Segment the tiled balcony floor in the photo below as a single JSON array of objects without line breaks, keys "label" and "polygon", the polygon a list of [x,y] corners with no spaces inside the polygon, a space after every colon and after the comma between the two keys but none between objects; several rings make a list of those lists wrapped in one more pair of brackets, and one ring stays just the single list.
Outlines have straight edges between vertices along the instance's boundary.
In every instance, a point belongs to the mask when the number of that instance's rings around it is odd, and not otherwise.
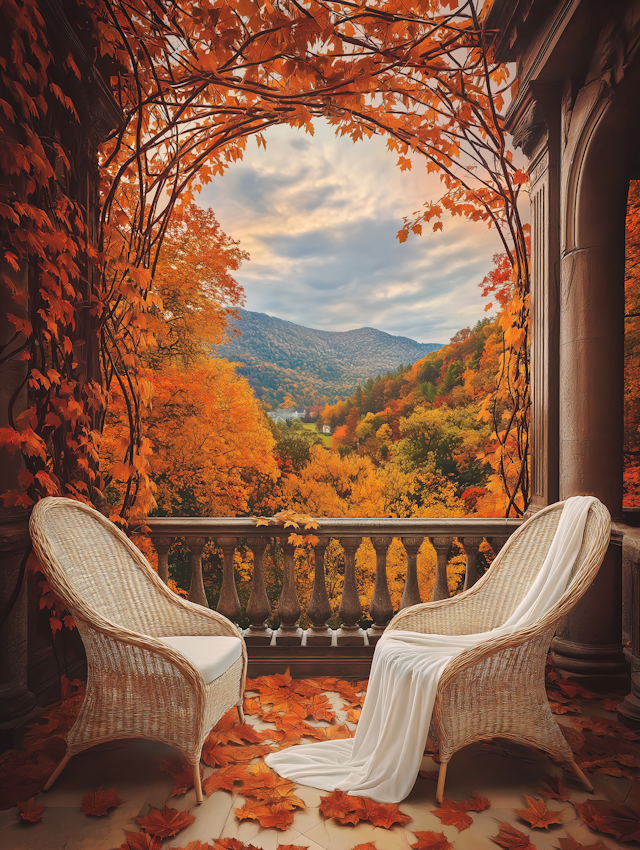
[{"label": "tiled balcony floor", "polygon": [[[639,846],[635,841],[622,845],[612,837],[589,829],[572,804],[591,799],[635,803],[632,787],[639,759],[640,748],[627,732],[617,729],[613,738],[603,738],[610,750],[627,750],[620,763],[606,757],[598,768],[620,776],[589,772],[597,791],[591,796],[543,754],[502,741],[471,745],[453,758],[448,771],[445,797],[461,802],[474,792],[490,799],[491,806],[480,812],[471,812],[472,826],[459,832],[456,826],[444,825],[435,814],[435,779],[419,777],[410,796],[398,807],[408,818],[405,824],[386,829],[364,821],[344,826],[324,816],[318,807],[324,792],[298,785],[293,791],[306,807],[295,809],[291,825],[283,830],[265,828],[251,820],[239,821],[235,813],[246,801],[237,793],[217,789],[196,807],[193,790],[169,798],[174,779],[161,771],[156,759],[170,759],[176,752],[167,746],[149,741],[116,742],[75,756],[49,793],[36,794],[36,803],[45,805],[42,821],[33,824],[22,821],[15,807],[0,812],[0,846],[6,850],[105,850],[161,847],[203,850],[208,845],[218,850],[243,850],[243,846],[272,850],[285,846],[315,850],[375,850],[407,850],[411,847],[447,850],[447,843],[433,844],[425,832],[442,833],[455,850],[495,850],[500,821],[509,823],[530,838],[514,844],[515,850],[539,850]],[[545,829],[533,829],[513,811],[526,807],[525,794],[542,799],[536,789],[547,775],[558,777],[566,785],[571,801],[545,800],[549,809],[559,813],[562,822]],[[196,820],[177,834],[154,845],[141,833],[126,844],[125,831],[139,831],[135,818],[166,804],[179,811],[190,810]],[[91,817],[81,810],[81,799],[101,786],[115,789],[122,802],[102,817]],[[615,715],[604,708],[604,698],[575,701],[582,714],[561,715],[558,720],[568,728],[593,716],[615,721]],[[328,727],[345,722],[352,731],[355,727],[347,718],[350,701],[334,691],[324,691],[335,717],[334,722],[306,720],[312,726]],[[268,713],[272,706],[260,702],[248,682],[247,711]],[[257,714],[247,714],[247,721],[258,731],[276,728]],[[12,777],[6,773],[11,764],[18,783],[15,756],[6,763],[2,785],[11,788]],[[245,747],[230,742],[224,750],[233,762]],[[432,771],[438,767],[430,757],[424,756],[423,771]],[[305,682],[295,682],[292,687],[294,703]],[[54,750],[44,737],[34,746]],[[205,778],[215,773],[211,767],[204,767]],[[327,687],[327,679],[315,683]]]}]

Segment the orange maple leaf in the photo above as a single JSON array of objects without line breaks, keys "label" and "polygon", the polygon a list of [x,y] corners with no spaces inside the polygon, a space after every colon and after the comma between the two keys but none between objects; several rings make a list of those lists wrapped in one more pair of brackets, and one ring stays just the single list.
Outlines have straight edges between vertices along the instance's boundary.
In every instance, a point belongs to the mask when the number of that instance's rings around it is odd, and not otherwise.
[{"label": "orange maple leaf", "polygon": [[361,798],[351,797],[340,790],[336,790],[327,796],[321,798],[319,809],[326,818],[332,818],[343,824],[351,823],[356,824],[360,821],[359,808],[359,802]]},{"label": "orange maple leaf", "polygon": [[227,744],[231,742],[238,744],[243,744],[245,743],[256,744],[263,742],[266,736],[265,732],[258,732],[254,727],[249,724],[239,722],[234,708],[221,718],[210,733],[206,740],[212,744]]},{"label": "orange maple leaf", "polygon": [[228,765],[232,762],[232,754],[229,747],[219,744],[206,740],[202,750],[201,758],[205,763],[211,767],[224,767]]},{"label": "orange maple leaf", "polygon": [[326,727],[309,727],[312,731],[308,732],[304,732],[304,736],[312,737],[318,740],[333,740],[344,739],[353,737],[354,733],[344,724],[343,724]]},{"label": "orange maple leaf", "polygon": [[444,833],[437,833],[433,831],[418,831],[414,833],[418,841],[411,845],[412,850],[452,850],[452,845],[447,839]]},{"label": "orange maple leaf", "polygon": [[86,795],[82,800],[82,808],[85,813],[92,816],[103,816],[107,814],[108,809],[112,808],[120,804],[122,801],[117,795],[115,789],[103,790],[101,786],[96,792]]},{"label": "orange maple leaf", "polygon": [[33,823],[41,822],[45,806],[36,804],[34,796],[26,801],[17,803],[17,807],[21,817],[24,820]]},{"label": "orange maple leaf", "polygon": [[245,777],[238,793],[245,797],[252,797],[264,802],[281,804],[288,808],[305,808],[305,804],[294,794],[295,784],[290,780],[282,777],[262,762],[246,768]]},{"label": "orange maple leaf", "polygon": [[556,811],[549,810],[543,800],[537,800],[532,796],[524,795],[527,803],[527,808],[521,809],[514,809],[515,813],[532,827],[546,829],[551,824],[562,822],[561,813]]},{"label": "orange maple leaf", "polygon": [[230,765],[227,767],[217,769],[209,776],[204,779],[202,785],[204,793],[208,796],[215,791],[222,789],[232,791],[235,783],[243,781],[247,778],[246,767],[241,765]]},{"label": "orange maple leaf", "polygon": [[265,803],[259,800],[247,801],[243,807],[234,811],[239,820],[248,819],[252,819],[257,820],[262,827],[268,829],[286,830],[292,825],[294,815],[292,810],[286,806],[286,802],[269,803]]},{"label": "orange maple leaf", "polygon": [[153,836],[161,839],[175,835],[181,830],[195,821],[194,817],[190,815],[189,811],[179,811],[165,805],[162,810],[152,807],[149,813],[145,816],[135,818],[143,830]]}]

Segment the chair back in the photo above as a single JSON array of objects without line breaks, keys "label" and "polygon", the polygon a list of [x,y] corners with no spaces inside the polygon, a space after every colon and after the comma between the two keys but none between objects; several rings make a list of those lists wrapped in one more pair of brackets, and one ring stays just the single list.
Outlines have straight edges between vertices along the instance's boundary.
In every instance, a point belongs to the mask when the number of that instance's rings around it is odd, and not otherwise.
[{"label": "chair back", "polygon": [[96,614],[115,624],[142,634],[153,635],[153,607],[155,574],[142,554],[120,529],[93,508],[77,501],[60,497],[47,497],[36,504],[31,515],[30,530],[34,549],[51,588],[74,616],[90,623]]},{"label": "chair back", "polygon": [[[495,560],[490,570],[476,586],[484,598],[484,605],[490,603],[491,623],[486,628],[494,628],[503,624],[515,610],[534,582],[543,564],[552,543],[565,502],[558,502],[536,513],[511,536]],[[565,615],[590,585],[597,572],[606,552],[610,537],[611,519],[606,507],[597,500],[589,509],[581,547],[575,561],[565,593],[552,609],[557,613],[556,620]]]}]

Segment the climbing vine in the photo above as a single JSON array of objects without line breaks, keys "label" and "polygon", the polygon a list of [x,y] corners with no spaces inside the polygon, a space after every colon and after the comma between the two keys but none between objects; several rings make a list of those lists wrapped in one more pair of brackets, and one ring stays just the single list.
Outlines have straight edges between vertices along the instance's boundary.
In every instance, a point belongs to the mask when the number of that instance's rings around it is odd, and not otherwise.
[{"label": "climbing vine", "polygon": [[[154,506],[148,463],[151,447],[142,427],[142,408],[150,403],[150,389],[140,370],[140,355],[152,342],[147,318],[162,307],[152,280],[171,215],[192,203],[200,187],[241,157],[249,135],[264,143],[264,130],[281,122],[313,132],[313,119],[322,117],[354,140],[383,133],[402,170],[422,161],[442,179],[443,196],[407,218],[398,238],[420,234],[425,223],[441,230],[445,213],[486,222],[501,234],[514,287],[504,328],[505,348],[495,390],[483,408],[495,423],[493,466],[508,495],[509,509],[521,513],[528,504],[529,377],[528,372],[529,275],[525,230],[518,212],[518,196],[527,176],[517,169],[507,148],[501,113],[511,85],[506,68],[491,59],[491,34],[484,30],[476,1],[418,0],[406,4],[391,0],[371,6],[363,2],[220,0],[83,0],[66,11],[81,47],[58,39],[38,0],[5,0],[0,7],[2,26],[0,164],[6,177],[0,188],[0,227],[4,251],[1,279],[14,304],[8,317],[15,331],[0,349],[0,363],[25,361],[24,379],[10,398],[8,425],[0,430],[0,446],[24,456],[18,487],[4,494],[5,504],[27,507],[46,493],[62,493],[99,504],[115,468],[102,479],[96,466],[110,388],[116,384],[125,404],[130,432],[115,467],[127,483],[121,511],[123,523]],[[100,90],[105,129],[99,133],[87,112],[85,86]],[[98,198],[85,189],[94,160],[99,164]]]}]

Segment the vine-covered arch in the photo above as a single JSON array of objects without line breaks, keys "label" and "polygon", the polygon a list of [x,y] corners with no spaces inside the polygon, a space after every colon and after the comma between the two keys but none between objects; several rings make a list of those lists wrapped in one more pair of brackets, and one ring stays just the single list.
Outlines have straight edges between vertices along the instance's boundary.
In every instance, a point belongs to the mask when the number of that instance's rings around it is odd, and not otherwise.
[{"label": "vine-covered arch", "polygon": [[[476,0],[457,3],[446,0],[388,0],[373,7],[361,2],[222,0],[84,0],[64,7],[71,24],[82,35],[80,52],[52,44],[52,24],[39,0],[8,0],[2,6],[4,55],[13,58],[3,66],[4,153],[11,177],[2,188],[0,219],[6,253],[4,283],[18,305],[10,314],[16,332],[0,357],[29,358],[29,403],[18,418],[10,407],[8,426],[0,431],[2,446],[22,454],[25,466],[19,486],[4,495],[5,503],[28,506],[45,493],[60,492],[97,502],[105,484],[97,472],[97,454],[109,387],[116,380],[126,400],[130,435],[123,462],[128,471],[123,521],[148,485],[148,446],[140,422],[146,389],[137,377],[138,355],[146,343],[146,313],[160,307],[151,282],[171,212],[192,201],[198,188],[240,157],[247,138],[282,122],[312,131],[313,119],[321,116],[353,140],[383,132],[402,169],[411,167],[410,153],[422,158],[442,178],[443,195],[406,220],[399,237],[420,233],[426,223],[440,230],[445,212],[488,223],[498,229],[512,269],[512,297],[505,319],[505,347],[495,393],[485,402],[484,415],[495,422],[493,463],[507,491],[509,508],[521,514],[528,504],[528,349],[529,278],[525,229],[518,213],[518,194],[527,177],[512,163],[500,115],[509,81],[506,69],[491,59],[491,35],[483,26]],[[87,129],[76,113],[84,76],[97,71],[112,128],[86,149],[99,165],[99,199],[78,197],[71,187],[78,168],[73,138]],[[52,131],[52,116],[63,111],[70,126],[70,141]],[[23,291],[13,277],[28,268],[28,291]]]}]

